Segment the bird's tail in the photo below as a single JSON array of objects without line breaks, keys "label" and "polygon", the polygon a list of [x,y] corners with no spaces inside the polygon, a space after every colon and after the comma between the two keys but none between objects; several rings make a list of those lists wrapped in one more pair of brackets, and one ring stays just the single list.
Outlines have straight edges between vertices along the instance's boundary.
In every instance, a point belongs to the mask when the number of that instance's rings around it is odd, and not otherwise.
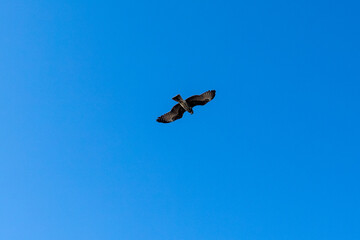
[{"label": "bird's tail", "polygon": [[178,102],[183,101],[182,96],[181,98],[180,94],[179,94],[174,97],[172,99]]}]

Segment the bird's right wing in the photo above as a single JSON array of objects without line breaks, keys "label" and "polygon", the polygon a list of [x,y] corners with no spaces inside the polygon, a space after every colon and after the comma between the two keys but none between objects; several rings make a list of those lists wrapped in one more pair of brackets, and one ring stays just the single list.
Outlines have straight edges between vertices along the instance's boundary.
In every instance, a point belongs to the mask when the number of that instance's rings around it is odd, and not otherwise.
[{"label": "bird's right wing", "polygon": [[186,99],[186,101],[189,106],[190,107],[194,107],[198,105],[204,105],[213,99],[215,96],[216,91],[215,90],[211,90],[204,93],[200,95],[195,95],[190,97]]},{"label": "bird's right wing", "polygon": [[183,114],[184,114],[185,110],[180,104],[176,104],[171,110],[171,111],[157,118],[157,121],[160,122],[165,123],[169,123],[181,118],[182,118]]}]

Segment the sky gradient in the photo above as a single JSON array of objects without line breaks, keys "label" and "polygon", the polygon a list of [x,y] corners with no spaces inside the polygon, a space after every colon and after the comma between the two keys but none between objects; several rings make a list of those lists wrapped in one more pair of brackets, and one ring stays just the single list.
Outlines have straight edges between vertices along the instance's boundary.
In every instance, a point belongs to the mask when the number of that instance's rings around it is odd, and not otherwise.
[{"label": "sky gradient", "polygon": [[[225,1],[105,1],[16,1],[2,0],[0,7],[0,239],[9,240],[119,239],[124,240],[172,239],[185,240],[239,239],[246,240],[320,240],[360,240],[360,67],[360,1]],[[218,91],[215,99],[205,106],[194,108],[194,116],[186,113],[182,119],[170,124],[157,123],[155,118],[170,110],[175,103],[171,98],[179,93],[185,98],[212,89]]]}]

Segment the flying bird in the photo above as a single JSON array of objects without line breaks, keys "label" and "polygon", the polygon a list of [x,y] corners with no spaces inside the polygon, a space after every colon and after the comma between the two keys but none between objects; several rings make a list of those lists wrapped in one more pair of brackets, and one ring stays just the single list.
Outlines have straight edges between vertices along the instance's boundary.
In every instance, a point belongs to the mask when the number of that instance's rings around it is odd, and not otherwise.
[{"label": "flying bird", "polygon": [[169,123],[181,118],[185,112],[186,111],[190,113],[191,114],[193,114],[193,107],[197,106],[198,105],[204,105],[213,99],[215,96],[216,91],[215,90],[211,90],[199,95],[195,95],[190,97],[185,100],[178,94],[178,95],[172,98],[174,100],[178,102],[171,110],[171,111],[157,118],[157,121],[163,123]]}]

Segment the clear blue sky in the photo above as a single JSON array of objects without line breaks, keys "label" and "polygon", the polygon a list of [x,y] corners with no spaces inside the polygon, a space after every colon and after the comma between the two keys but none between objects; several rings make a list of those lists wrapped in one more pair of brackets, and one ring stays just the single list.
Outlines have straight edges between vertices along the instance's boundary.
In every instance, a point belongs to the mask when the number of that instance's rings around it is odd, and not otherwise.
[{"label": "clear blue sky", "polygon": [[[360,240],[360,37],[360,3],[356,1],[262,1],[147,1],[143,0],[127,1],[18,1],[2,0],[0,6],[0,239],[9,240],[119,239],[124,240],[160,239],[193,240],[243,239],[248,240],[316,240]],[[212,89],[217,89],[217,97],[208,106],[195,108],[195,115],[185,114],[184,118],[171,124],[160,124],[155,121],[158,116],[168,111],[175,103],[171,98],[179,93],[186,97]]]}]

